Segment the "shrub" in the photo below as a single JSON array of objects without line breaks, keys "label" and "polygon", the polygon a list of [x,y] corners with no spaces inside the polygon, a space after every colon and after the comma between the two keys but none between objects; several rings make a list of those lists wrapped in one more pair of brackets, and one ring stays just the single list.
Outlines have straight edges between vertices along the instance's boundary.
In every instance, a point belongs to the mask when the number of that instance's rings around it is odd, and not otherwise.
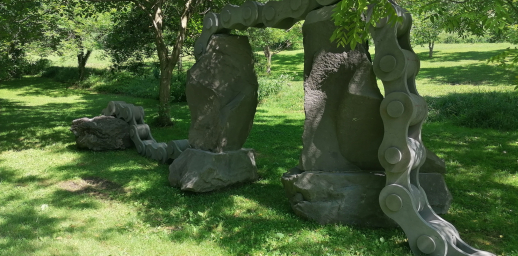
[{"label": "shrub", "polygon": [[46,59],[41,59],[34,61],[29,60],[23,55],[16,59],[11,59],[7,57],[9,56],[5,55],[0,56],[0,67],[2,67],[0,70],[0,80],[9,80],[13,78],[20,78],[25,75],[37,75],[42,73],[46,68],[50,67],[50,61]]},{"label": "shrub", "polygon": [[177,73],[173,74],[172,80],[171,83],[171,101],[176,102],[184,102],[186,101],[186,97],[185,93],[186,89],[187,73],[185,72],[180,72],[182,73]]},{"label": "shrub", "polygon": [[259,101],[261,101],[267,98],[272,95],[274,95],[281,91],[284,86],[288,84],[289,80],[290,82],[294,78],[287,74],[282,74],[278,76],[271,75],[267,76],[259,76],[258,79],[259,86],[258,91],[258,97]]},{"label": "shrub", "polygon": [[518,126],[518,95],[514,92],[479,92],[475,93],[456,93],[437,98],[427,97],[429,111],[428,122],[433,122],[450,121],[457,125],[473,128],[488,128],[500,130],[515,130]]}]

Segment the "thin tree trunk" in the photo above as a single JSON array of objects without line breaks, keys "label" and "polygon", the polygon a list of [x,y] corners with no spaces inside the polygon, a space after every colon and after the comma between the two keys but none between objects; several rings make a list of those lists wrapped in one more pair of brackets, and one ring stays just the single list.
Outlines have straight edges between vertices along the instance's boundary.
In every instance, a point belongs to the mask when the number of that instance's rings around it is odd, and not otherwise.
[{"label": "thin tree trunk", "polygon": [[85,77],[86,65],[87,62],[92,52],[92,50],[87,50],[85,54],[84,51],[81,47],[79,52],[77,56],[78,60],[79,77],[79,81],[83,81]]},{"label": "thin tree trunk", "polygon": [[187,0],[185,3],[183,12],[181,18],[181,22],[176,41],[170,56],[167,45],[164,40],[163,33],[163,16],[162,7],[165,0],[160,0],[156,2],[154,10],[153,25],[155,33],[155,38],[160,65],[161,74],[160,79],[159,99],[158,120],[158,124],[164,126],[172,125],[170,114],[170,88],[173,70],[178,62],[180,53],[185,39],[188,21],[190,17],[191,10],[194,6],[194,0]]},{"label": "thin tree trunk", "polygon": [[270,47],[268,45],[263,47],[264,54],[267,59],[267,70],[266,70],[269,75],[271,71],[271,65],[272,53]]},{"label": "thin tree trunk", "polygon": [[180,56],[178,60],[178,65],[177,63],[178,67],[178,73],[179,75],[182,71],[183,73],[183,63],[182,56]]},{"label": "thin tree trunk", "polygon": [[433,58],[433,57],[434,41],[430,41],[432,42],[429,42],[429,58]]}]

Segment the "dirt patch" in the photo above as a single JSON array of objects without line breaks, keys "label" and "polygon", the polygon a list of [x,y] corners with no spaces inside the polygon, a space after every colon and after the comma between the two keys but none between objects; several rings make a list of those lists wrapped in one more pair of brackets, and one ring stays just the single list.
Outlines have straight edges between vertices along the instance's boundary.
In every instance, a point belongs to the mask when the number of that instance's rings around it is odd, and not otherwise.
[{"label": "dirt patch", "polygon": [[119,185],[111,181],[96,177],[85,177],[78,180],[71,180],[60,182],[58,185],[59,188],[67,191],[80,194],[83,193],[87,193],[91,195],[103,198],[109,197],[109,194],[116,193],[125,193],[124,189]]}]

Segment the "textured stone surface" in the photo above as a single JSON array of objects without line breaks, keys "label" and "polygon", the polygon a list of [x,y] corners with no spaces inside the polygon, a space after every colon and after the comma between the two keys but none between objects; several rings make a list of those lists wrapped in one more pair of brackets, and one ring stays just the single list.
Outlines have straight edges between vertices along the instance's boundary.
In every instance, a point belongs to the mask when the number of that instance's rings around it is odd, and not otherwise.
[{"label": "textured stone surface", "polygon": [[397,225],[393,221],[383,213],[379,205],[378,200],[379,193],[385,184],[385,174],[379,173],[355,172],[357,173],[308,171],[303,172],[296,167],[283,175],[281,179],[293,210],[297,215],[317,222],[321,224],[336,223],[373,227],[392,227]]},{"label": "textured stone surface", "polygon": [[76,138],[76,144],[78,148],[89,149],[97,151],[106,150],[111,150],[124,149],[134,146],[129,135],[129,125],[124,121],[111,116],[99,116],[92,119],[84,118],[76,119],[72,121],[72,125],[70,129],[74,134]]},{"label": "textured stone surface", "polygon": [[452,196],[446,185],[443,175],[439,173],[420,173],[420,185],[425,191],[427,195],[428,201],[433,210],[438,214],[446,214],[450,208],[452,200]]},{"label": "textured stone surface", "polygon": [[379,108],[383,98],[376,84],[376,78],[366,50],[359,44],[354,51],[349,48],[338,48],[335,44],[321,38],[330,38],[336,27],[330,19],[333,7],[324,7],[309,14],[303,27],[305,56],[305,65],[304,69],[305,111],[306,116],[303,137],[303,148],[299,167],[304,170],[311,171],[366,171],[382,169],[377,157],[377,152],[383,137],[383,125],[379,112]]},{"label": "textured stone surface", "polygon": [[[396,226],[395,222],[386,216],[379,206],[378,197],[385,184],[386,179],[383,172],[358,172],[354,173],[348,172],[342,172],[302,171],[298,168],[294,168],[283,175],[281,180],[284,186],[286,194],[295,213],[300,216],[317,222],[321,224],[336,223],[373,227],[389,227]],[[452,198],[445,184],[441,174],[435,173],[429,174],[420,174],[420,180],[423,188],[427,194],[429,202],[436,213],[441,214],[447,213],[451,203]]]},{"label": "textured stone surface", "polygon": [[422,167],[421,165],[420,172],[421,173],[438,173],[445,174],[446,172],[446,168],[444,160],[438,157],[435,153],[428,149],[427,148],[426,160]]},{"label": "textured stone surface", "polygon": [[169,181],[172,186],[181,188],[183,190],[197,192],[206,192],[215,190],[235,184],[256,181],[258,177],[253,151],[250,149],[244,149],[220,153],[216,153],[189,148],[182,152],[180,156],[170,165]]},{"label": "textured stone surface", "polygon": [[247,37],[227,35],[214,35],[209,43],[207,51],[188,72],[186,91],[187,100],[191,113],[191,126],[189,132],[189,141],[193,148],[216,152],[240,150],[247,138],[251,128],[257,105],[257,95],[258,83],[253,66],[252,51]]}]

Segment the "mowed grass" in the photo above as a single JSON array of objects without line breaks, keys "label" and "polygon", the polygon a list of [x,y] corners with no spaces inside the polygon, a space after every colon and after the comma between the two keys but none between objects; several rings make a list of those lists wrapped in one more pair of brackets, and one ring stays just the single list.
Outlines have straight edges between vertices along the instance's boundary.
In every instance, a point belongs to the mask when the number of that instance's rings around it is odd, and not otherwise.
[{"label": "mowed grass", "polygon": [[[278,94],[267,98],[258,108],[253,128],[245,147],[254,148],[261,179],[256,182],[205,194],[191,194],[170,187],[167,180],[168,166],[159,164],[140,156],[135,149],[107,152],[93,152],[76,149],[73,135],[69,130],[72,119],[97,116],[110,100],[121,100],[143,106],[148,124],[156,114],[157,101],[68,89],[66,85],[39,78],[26,78],[0,84],[0,255],[411,255],[404,233],[399,229],[374,229],[337,225],[320,225],[297,217],[290,208],[280,181],[281,174],[298,164],[304,122],[302,81],[303,55],[302,50],[275,54],[273,72],[295,73],[295,78]],[[423,128],[423,140],[426,146],[446,160],[448,173],[445,177],[454,198],[450,212],[443,217],[455,225],[464,240],[475,247],[503,255],[518,255],[518,177],[518,132],[461,127],[447,121],[426,122]],[[510,77],[484,60],[494,52],[507,48],[505,44],[437,45],[436,59],[428,60],[425,48],[416,48],[422,61],[417,90],[430,99],[445,97],[453,93],[508,92],[512,90]],[[172,111],[176,126],[168,128],[151,127],[153,135],[159,142],[187,138],[190,119],[187,104],[174,104]]]}]

